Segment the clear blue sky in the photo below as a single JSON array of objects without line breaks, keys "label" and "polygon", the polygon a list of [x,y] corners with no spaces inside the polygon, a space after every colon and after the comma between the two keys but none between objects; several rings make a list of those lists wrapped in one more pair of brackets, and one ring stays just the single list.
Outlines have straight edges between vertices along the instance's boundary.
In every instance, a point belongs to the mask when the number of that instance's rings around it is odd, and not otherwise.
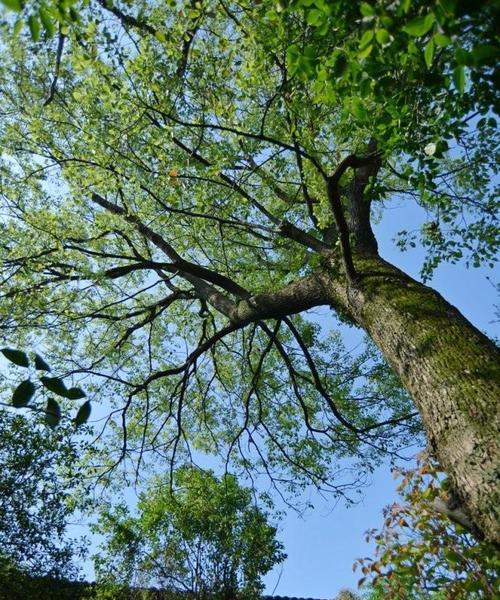
[{"label": "clear blue sky", "polygon": [[[310,495],[315,509],[302,518],[290,513],[281,524],[280,538],[284,543],[288,558],[285,563],[266,577],[266,593],[271,594],[323,599],[331,599],[343,588],[357,589],[358,573],[353,573],[352,566],[356,558],[370,555],[372,549],[365,541],[364,533],[367,529],[382,526],[382,508],[396,499],[395,483],[387,466],[379,469],[373,476],[373,484],[365,490],[363,502],[348,509],[341,503],[334,507],[332,502],[322,501],[318,496]],[[499,281],[498,270],[465,268],[463,264],[455,265],[442,265],[428,284],[439,291],[446,299],[457,307],[475,325],[490,336],[498,336],[500,332],[499,324],[494,322],[494,305],[497,301],[495,287],[491,284]],[[381,255],[414,277],[418,278],[424,252],[419,248],[403,253],[396,249],[392,239],[400,229],[417,229],[423,218],[423,212],[420,208],[393,204],[384,213],[384,219],[375,227]]]},{"label": "clear blue sky", "polygon": [[[289,558],[265,578],[266,593],[308,598],[333,599],[341,588],[356,589],[359,574],[352,571],[352,565],[356,558],[371,555],[371,548],[365,541],[364,533],[367,529],[382,526],[382,508],[396,499],[395,482],[387,465],[374,472],[372,485],[365,489],[362,502],[348,509],[340,502],[335,506],[332,498],[324,500],[312,491],[309,499],[315,508],[302,517],[290,511],[280,524],[279,537],[284,544]],[[492,269],[467,269],[462,265],[441,265],[429,284],[436,289],[478,327],[491,336],[499,336],[499,323],[494,323],[494,304],[497,299],[494,285],[500,278]],[[424,251],[418,248],[404,254],[396,249],[392,240],[400,229],[417,229],[423,218],[423,211],[416,206],[390,205],[384,212],[384,219],[375,227],[381,255],[418,279]],[[354,331],[345,341],[348,348],[359,341]],[[85,576],[90,579],[94,578],[91,566],[88,561],[85,566]],[[81,535],[86,528],[79,526],[71,528],[74,535]],[[330,326],[326,310],[321,318],[322,326]],[[94,537],[93,544],[94,548],[97,541]]]}]

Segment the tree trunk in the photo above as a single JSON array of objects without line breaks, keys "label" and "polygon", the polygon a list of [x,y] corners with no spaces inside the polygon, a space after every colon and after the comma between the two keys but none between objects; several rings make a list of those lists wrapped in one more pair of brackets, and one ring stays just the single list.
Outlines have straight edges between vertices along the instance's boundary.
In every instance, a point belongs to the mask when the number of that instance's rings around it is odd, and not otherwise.
[{"label": "tree trunk", "polygon": [[428,437],[429,445],[443,468],[451,478],[455,493],[462,507],[470,517],[478,535],[494,542],[500,542],[499,451],[498,435],[499,429],[500,369],[499,351],[493,343],[470,323],[458,310],[443,299],[440,294],[413,279],[377,256],[364,257],[357,254],[354,261],[359,278],[346,290],[345,284],[339,285],[338,274],[330,279],[329,291],[334,308],[343,307],[359,326],[364,328],[378,346],[413,398],[420,412]]}]

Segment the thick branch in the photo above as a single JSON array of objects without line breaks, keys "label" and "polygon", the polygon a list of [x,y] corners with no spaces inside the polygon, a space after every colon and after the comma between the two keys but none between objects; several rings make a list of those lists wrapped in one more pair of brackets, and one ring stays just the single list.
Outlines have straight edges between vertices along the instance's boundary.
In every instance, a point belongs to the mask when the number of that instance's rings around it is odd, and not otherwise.
[{"label": "thick branch", "polygon": [[93,201],[110,212],[123,216],[127,221],[134,224],[140,232],[158,248],[164,252],[168,257],[172,259],[174,265],[182,276],[194,284],[195,283],[190,276],[207,281],[222,288],[230,293],[240,297],[248,294],[245,289],[240,286],[229,278],[205,267],[190,262],[183,259],[165,239],[140,221],[136,216],[128,214],[125,209],[115,204],[108,201],[98,194],[92,193],[92,199]]},{"label": "thick branch", "polygon": [[339,235],[339,238],[342,250],[342,255],[345,271],[349,282],[353,282],[357,276],[353,262],[349,236],[349,230],[342,207],[340,188],[340,180],[343,174],[350,168],[356,169],[361,167],[365,167],[372,164],[380,156],[377,154],[371,154],[364,157],[359,157],[355,155],[350,155],[343,159],[332,176],[328,177],[327,182],[327,190],[329,202],[333,212]]},{"label": "thick branch", "polygon": [[110,0],[97,0],[101,7],[110,12],[118,18],[124,26],[128,26],[148,33],[156,37],[158,31],[148,23],[144,21],[125,13],[114,5]]},{"label": "thick branch", "polygon": [[[368,164],[357,169],[352,182],[347,193],[349,198],[350,210],[349,229],[353,237],[353,242],[360,251],[372,253],[377,253],[378,247],[377,242],[371,227],[370,217],[371,203],[369,198],[365,195],[366,188],[371,178],[375,177],[379,170],[381,165],[380,155],[375,154],[373,160]],[[376,144],[372,141],[368,146],[369,155],[373,155],[376,150]]]}]

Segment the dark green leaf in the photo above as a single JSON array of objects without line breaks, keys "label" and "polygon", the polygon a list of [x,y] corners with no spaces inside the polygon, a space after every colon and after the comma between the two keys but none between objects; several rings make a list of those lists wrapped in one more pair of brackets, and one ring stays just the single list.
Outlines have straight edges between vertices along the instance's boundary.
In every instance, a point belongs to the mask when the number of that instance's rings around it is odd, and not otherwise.
[{"label": "dark green leaf", "polygon": [[29,367],[29,360],[27,356],[24,352],[18,350],[6,348],[0,350],[9,361],[19,366],[24,367]]},{"label": "dark green leaf", "polygon": [[447,17],[451,17],[455,14],[456,6],[456,1],[454,0],[439,0],[439,4],[445,13]]},{"label": "dark green leaf", "polygon": [[456,88],[460,94],[463,94],[465,87],[465,70],[463,65],[458,65],[453,71],[453,80]]},{"label": "dark green leaf", "polygon": [[38,370],[49,371],[51,370],[49,366],[40,355],[36,354],[35,357],[35,368]]},{"label": "dark green leaf", "polygon": [[86,401],[79,409],[75,418],[75,423],[77,427],[86,423],[90,417],[91,411],[91,405],[90,401]]},{"label": "dark green leaf", "polygon": [[47,402],[45,414],[46,423],[52,428],[56,427],[59,423],[61,418],[61,412],[59,404],[53,398],[49,398]]},{"label": "dark green leaf", "polygon": [[68,389],[64,395],[67,398],[73,400],[77,400],[85,397],[86,395],[84,391],[79,388],[74,387],[69,389]]},{"label": "dark green leaf", "polygon": [[335,77],[335,78],[339,78],[343,76],[346,70],[348,64],[347,61],[346,57],[342,54],[338,56],[338,57],[333,68],[333,73]]},{"label": "dark green leaf", "polygon": [[425,16],[417,17],[412,20],[404,27],[403,26],[403,31],[414,37],[419,37],[424,35],[430,30],[434,23],[435,19],[434,15],[430,13]]},{"label": "dark green leaf", "polygon": [[60,378],[54,377],[41,377],[40,380],[45,387],[50,391],[60,396],[67,397],[68,391],[64,383]]},{"label": "dark green leaf", "polygon": [[39,40],[40,32],[40,22],[36,16],[32,15],[31,14],[28,18],[28,25],[30,30],[31,36],[33,41],[36,42]]},{"label": "dark green leaf", "polygon": [[13,394],[12,401],[12,405],[17,408],[19,408],[27,405],[31,399],[35,391],[35,385],[28,379],[19,384],[19,385],[15,390]]},{"label": "dark green leaf", "polygon": [[473,62],[479,65],[495,61],[500,55],[500,49],[494,45],[488,44],[481,44],[472,49],[472,53]]}]

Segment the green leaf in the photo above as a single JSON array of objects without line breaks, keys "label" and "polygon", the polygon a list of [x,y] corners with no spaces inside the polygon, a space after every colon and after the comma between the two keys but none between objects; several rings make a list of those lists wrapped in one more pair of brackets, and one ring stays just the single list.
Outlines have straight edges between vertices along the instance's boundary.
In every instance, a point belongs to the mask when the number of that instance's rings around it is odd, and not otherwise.
[{"label": "green leaf", "polygon": [[40,380],[45,387],[50,391],[58,395],[63,397],[67,397],[68,391],[64,383],[60,378],[54,377],[41,377]]},{"label": "green leaf", "polygon": [[360,12],[363,17],[370,17],[375,15],[375,11],[373,7],[369,4],[366,2],[362,2],[360,6]]},{"label": "green leaf", "polygon": [[500,48],[490,44],[481,44],[475,47],[474,47],[471,53],[473,60],[475,64],[480,65],[491,62],[494,63],[500,55]]},{"label": "green leaf", "polygon": [[307,17],[307,23],[313,26],[318,26],[322,25],[325,18],[325,16],[323,12],[317,9],[313,9],[308,12]]},{"label": "green leaf", "polygon": [[65,397],[72,400],[77,400],[85,397],[86,395],[84,391],[79,388],[74,387],[69,389],[66,392]]},{"label": "green leaf", "polygon": [[403,31],[414,37],[420,37],[426,34],[430,30],[433,25],[435,21],[435,16],[431,13],[424,16],[417,17],[410,21],[407,25],[403,27]]},{"label": "green leaf", "polygon": [[465,69],[463,65],[458,65],[453,71],[453,78],[454,84],[459,93],[463,95],[465,88]]},{"label": "green leaf", "polygon": [[54,36],[55,30],[55,25],[53,20],[51,16],[45,7],[41,7],[39,11],[40,20],[45,30],[47,35],[50,38]]},{"label": "green leaf", "polygon": [[374,31],[370,29],[370,30],[365,31],[360,40],[359,45],[359,49],[362,50],[371,42],[374,36]]},{"label": "green leaf", "polygon": [[372,51],[373,49],[373,44],[371,44],[362,50],[358,52],[358,57],[362,59],[364,59],[368,57]]},{"label": "green leaf", "polygon": [[28,18],[28,26],[30,30],[32,40],[35,42],[39,41],[40,33],[40,22],[36,16],[32,15],[31,14]]},{"label": "green leaf", "polygon": [[426,44],[424,51],[424,56],[425,62],[428,68],[431,68],[433,60],[435,47],[432,39]]},{"label": "green leaf", "polygon": [[4,348],[0,350],[9,361],[19,366],[24,367],[29,367],[30,364],[27,356],[24,352],[14,349]]},{"label": "green leaf", "polygon": [[47,402],[45,413],[45,419],[47,424],[52,428],[56,427],[59,423],[61,418],[61,410],[59,404],[53,398],[49,398]]},{"label": "green leaf", "polygon": [[15,390],[12,397],[12,405],[16,408],[24,407],[28,404],[32,397],[35,391],[35,386],[29,379],[20,383],[18,387]]},{"label": "green leaf", "polygon": [[40,38],[40,22],[36,16],[31,14],[28,18],[28,26],[30,30],[31,36],[31,38],[34,42],[38,42]]},{"label": "green leaf", "polygon": [[376,32],[376,39],[379,44],[383,46],[389,43],[390,39],[390,37],[389,32],[385,29],[377,29]]},{"label": "green leaf", "polygon": [[21,19],[17,19],[14,25],[13,32],[16,37],[24,27],[24,21]]},{"label": "green leaf", "polygon": [[472,53],[467,51],[461,47],[457,47],[455,50],[455,58],[458,65],[468,65],[468,66],[472,65],[473,61]]},{"label": "green leaf", "polygon": [[301,52],[298,46],[293,44],[287,48],[286,55],[286,61],[290,71],[290,75],[292,75],[297,71],[299,64],[301,56]]},{"label": "green leaf", "polygon": [[76,416],[74,420],[75,424],[77,427],[86,423],[90,417],[91,411],[91,403],[87,400],[79,409]]},{"label": "green leaf", "polygon": [[438,0],[438,2],[441,7],[445,13],[447,17],[451,17],[454,16],[456,8],[456,0]]},{"label": "green leaf", "polygon": [[154,34],[155,38],[159,41],[161,42],[165,42],[166,40],[166,36],[164,32],[162,31],[156,30]]},{"label": "green leaf", "polygon": [[365,121],[367,117],[367,113],[362,102],[359,98],[353,98],[351,105],[351,111],[355,118],[361,121]]},{"label": "green leaf", "polygon": [[439,32],[435,34],[433,38],[436,45],[440,47],[444,47],[448,46],[451,42],[451,39],[447,36]]},{"label": "green leaf", "polygon": [[36,354],[35,355],[35,369],[37,370],[50,371],[50,367],[40,355]]},{"label": "green leaf", "polygon": [[7,8],[14,11],[19,12],[22,10],[22,4],[21,0],[0,0],[1,3]]}]

